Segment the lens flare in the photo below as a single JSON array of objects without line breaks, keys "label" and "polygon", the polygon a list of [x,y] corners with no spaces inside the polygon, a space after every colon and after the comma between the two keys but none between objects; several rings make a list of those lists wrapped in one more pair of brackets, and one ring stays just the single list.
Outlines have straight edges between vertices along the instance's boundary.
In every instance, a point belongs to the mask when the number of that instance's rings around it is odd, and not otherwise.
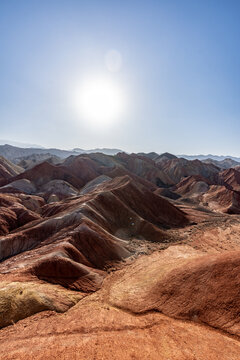
[{"label": "lens flare", "polygon": [[118,72],[121,70],[122,64],[122,56],[120,52],[116,50],[110,50],[106,53],[105,58],[105,62],[107,69],[111,72]]}]

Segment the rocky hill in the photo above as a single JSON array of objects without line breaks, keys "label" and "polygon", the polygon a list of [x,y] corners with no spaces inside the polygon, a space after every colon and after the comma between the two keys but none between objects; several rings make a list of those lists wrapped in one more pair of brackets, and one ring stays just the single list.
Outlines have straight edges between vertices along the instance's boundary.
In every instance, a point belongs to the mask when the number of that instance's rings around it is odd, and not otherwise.
[{"label": "rocky hill", "polygon": [[45,155],[31,155],[27,167],[34,158],[39,163],[26,169],[21,168],[1,157],[0,213],[0,358],[5,359],[119,359],[157,359],[170,360],[209,359],[238,360],[240,351],[239,255],[240,251],[240,174],[237,168],[223,169],[212,164],[178,158],[168,153],[160,155],[118,153],[114,155],[92,153],[70,156],[57,163],[46,160]]}]

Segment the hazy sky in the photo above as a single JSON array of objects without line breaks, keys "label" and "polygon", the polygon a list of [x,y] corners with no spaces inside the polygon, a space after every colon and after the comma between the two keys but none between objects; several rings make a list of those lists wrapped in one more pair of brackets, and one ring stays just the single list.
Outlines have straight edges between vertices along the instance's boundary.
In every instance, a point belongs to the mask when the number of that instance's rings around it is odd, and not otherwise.
[{"label": "hazy sky", "polygon": [[[111,1],[51,0],[0,0],[0,138],[63,148],[115,147],[128,151],[167,151],[177,154],[187,154],[205,153],[240,155],[239,137],[240,127],[240,1],[202,0]],[[89,122],[76,108],[76,91],[82,84],[99,76],[112,82],[124,96],[124,109],[119,120],[98,126]],[[120,57],[120,64],[114,72],[109,71],[105,56],[114,49]]]}]

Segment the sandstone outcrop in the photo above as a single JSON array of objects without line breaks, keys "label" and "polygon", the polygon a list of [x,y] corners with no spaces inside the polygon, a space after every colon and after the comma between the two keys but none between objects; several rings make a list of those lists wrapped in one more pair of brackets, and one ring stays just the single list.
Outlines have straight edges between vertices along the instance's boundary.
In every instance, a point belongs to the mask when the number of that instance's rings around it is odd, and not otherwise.
[{"label": "sandstone outcrop", "polygon": [[240,214],[240,193],[230,189],[224,186],[216,185],[212,185],[206,193],[202,195],[201,200],[202,203],[210,208],[210,209],[214,211],[227,213],[232,214]]},{"label": "sandstone outcrop", "polygon": [[236,169],[231,168],[223,171],[219,173],[219,181],[220,185],[223,185],[232,190],[239,191],[240,193],[240,171],[239,171]]},{"label": "sandstone outcrop", "polygon": [[174,191],[178,194],[184,197],[193,197],[191,198],[197,197],[202,194],[208,191],[209,187],[211,183],[209,180],[199,175],[194,175],[183,178],[174,188]]},{"label": "sandstone outcrop", "polygon": [[220,169],[216,166],[212,164],[206,164],[198,160],[187,160],[183,158],[176,158],[163,163],[162,165],[159,165],[164,173],[171,179],[174,184],[178,183],[185,177],[195,175],[199,175],[207,179],[212,182],[216,182],[218,174]]},{"label": "sandstone outcrop", "polygon": [[[0,194],[0,235],[4,235],[15,229],[20,227],[28,223],[41,218],[40,214],[30,209],[33,205],[28,205],[29,203],[24,195],[15,195]],[[32,202],[33,203],[34,199]],[[1,238],[0,241],[1,243]],[[0,256],[1,258],[1,253]]]},{"label": "sandstone outcrop", "polygon": [[151,259],[143,257],[135,262],[132,267],[119,272],[118,275],[119,280],[109,289],[109,299],[110,303],[123,309],[137,313],[144,313],[148,311],[155,310],[159,311],[164,314],[175,318],[189,320],[203,323],[239,336],[240,334],[240,316],[239,312],[240,304],[239,292],[240,284],[240,252],[238,251],[225,253],[217,255],[206,255],[199,253],[191,248],[172,247],[160,254],[154,253]]}]

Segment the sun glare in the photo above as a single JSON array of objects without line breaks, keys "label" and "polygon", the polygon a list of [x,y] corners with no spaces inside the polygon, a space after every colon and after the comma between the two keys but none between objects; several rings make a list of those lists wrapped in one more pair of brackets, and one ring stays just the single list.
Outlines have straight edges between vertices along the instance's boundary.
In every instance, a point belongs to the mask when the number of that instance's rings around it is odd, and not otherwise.
[{"label": "sun glare", "polygon": [[89,79],[83,83],[81,87],[77,91],[75,99],[76,104],[81,116],[84,120],[89,121],[96,125],[106,125],[114,122],[118,120],[123,112],[124,108],[124,99],[123,94],[119,86],[108,78],[96,78],[92,79]]}]

